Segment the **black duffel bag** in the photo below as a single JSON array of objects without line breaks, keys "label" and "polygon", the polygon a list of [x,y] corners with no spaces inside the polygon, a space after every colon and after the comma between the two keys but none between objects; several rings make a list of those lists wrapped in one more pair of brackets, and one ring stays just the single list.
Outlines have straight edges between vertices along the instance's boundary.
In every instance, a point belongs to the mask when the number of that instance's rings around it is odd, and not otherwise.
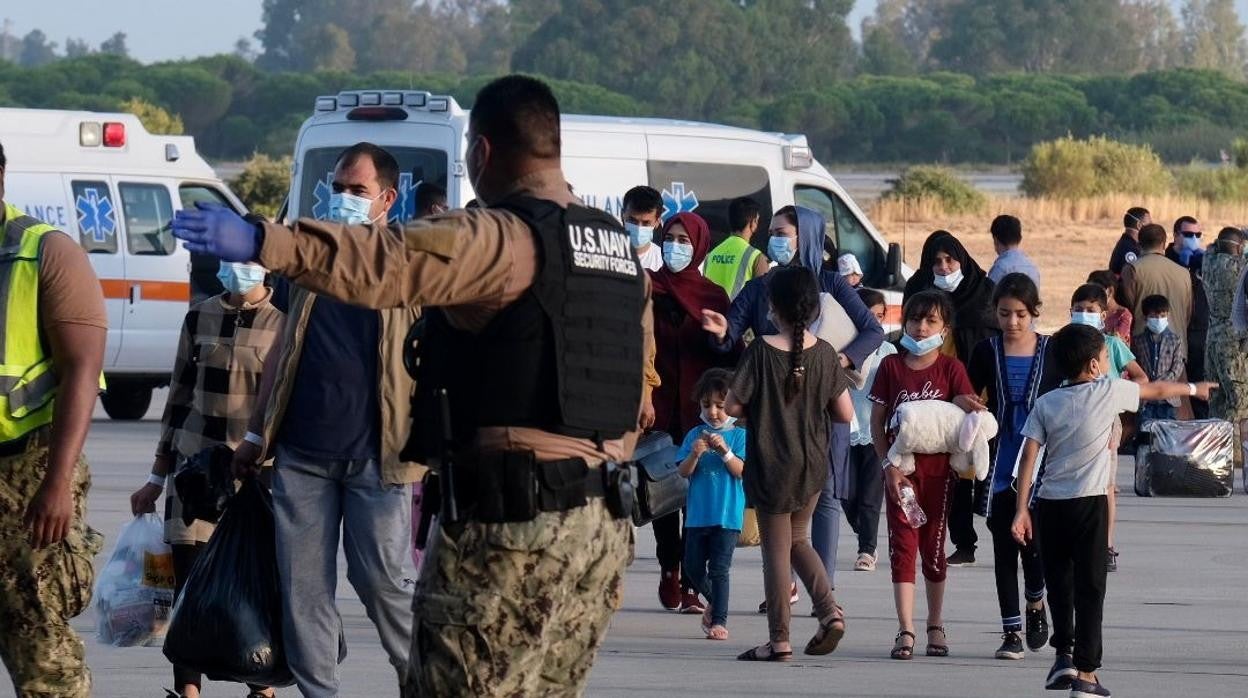
[{"label": "black duffel bag", "polygon": [[680,475],[676,456],[678,449],[669,434],[662,432],[650,432],[641,437],[634,453],[637,475],[636,502],[633,513],[634,525],[641,526],[684,507],[689,486],[687,478]]}]

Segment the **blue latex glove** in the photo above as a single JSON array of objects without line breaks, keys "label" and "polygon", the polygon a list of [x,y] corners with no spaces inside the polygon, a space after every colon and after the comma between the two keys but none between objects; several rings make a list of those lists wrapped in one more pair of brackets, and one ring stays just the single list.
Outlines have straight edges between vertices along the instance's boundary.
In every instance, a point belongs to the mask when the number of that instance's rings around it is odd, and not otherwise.
[{"label": "blue latex glove", "polygon": [[256,225],[246,220],[222,204],[197,202],[195,209],[184,209],[176,212],[172,226],[174,236],[184,241],[184,247],[190,252],[212,255],[229,262],[251,262],[257,259],[259,252],[258,231]]}]

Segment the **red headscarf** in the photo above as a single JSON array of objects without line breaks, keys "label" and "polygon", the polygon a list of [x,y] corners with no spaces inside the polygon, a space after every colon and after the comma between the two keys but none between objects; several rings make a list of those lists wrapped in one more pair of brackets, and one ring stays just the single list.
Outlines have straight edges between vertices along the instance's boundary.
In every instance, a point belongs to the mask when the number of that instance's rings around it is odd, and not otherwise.
[{"label": "red headscarf", "polygon": [[686,230],[693,248],[693,255],[690,264],[681,272],[673,272],[665,265],[656,272],[651,272],[652,288],[653,295],[671,295],[694,321],[701,322],[703,308],[726,314],[731,302],[723,288],[705,278],[700,271],[700,266],[710,250],[711,237],[708,225],[702,217],[693,213],[678,213],[670,218],[662,228],[663,237],[678,222]]}]

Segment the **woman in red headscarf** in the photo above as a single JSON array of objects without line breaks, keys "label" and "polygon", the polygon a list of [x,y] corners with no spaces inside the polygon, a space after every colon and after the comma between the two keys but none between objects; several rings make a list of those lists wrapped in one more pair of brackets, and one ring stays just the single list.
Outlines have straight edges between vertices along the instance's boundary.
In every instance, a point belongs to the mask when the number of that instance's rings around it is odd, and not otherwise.
[{"label": "woman in red headscarf", "polygon": [[[731,302],[723,288],[705,278],[699,269],[711,246],[710,229],[702,217],[692,213],[678,213],[670,218],[662,228],[663,268],[651,273],[656,356],[654,364],[662,382],[652,395],[655,417],[654,430],[667,432],[678,444],[701,420],[701,407],[695,400],[695,383],[710,368],[735,366],[738,353],[720,354],[712,346],[712,337],[702,329],[702,309],[726,313]],[[703,613],[705,608],[680,571],[683,552],[681,514],[677,512],[653,521],[658,557],[662,571],[659,588],[660,601],[665,608],[686,613]]]}]

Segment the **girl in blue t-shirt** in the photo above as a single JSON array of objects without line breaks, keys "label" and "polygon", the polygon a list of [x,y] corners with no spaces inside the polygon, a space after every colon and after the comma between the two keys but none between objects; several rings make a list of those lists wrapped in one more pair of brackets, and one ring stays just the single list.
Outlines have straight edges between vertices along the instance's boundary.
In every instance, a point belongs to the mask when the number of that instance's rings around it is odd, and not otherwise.
[{"label": "girl in blue t-shirt", "polygon": [[1002,644],[995,654],[997,659],[1020,660],[1024,657],[1024,617],[1018,594],[1018,570],[1020,559],[1023,571],[1026,606],[1025,638],[1027,647],[1034,652],[1042,649],[1049,635],[1044,603],[1045,585],[1039,552],[1034,544],[1019,545],[1010,532],[1017,506],[1014,485],[1023,440],[1022,431],[1035,400],[1042,394],[1058,386],[1061,380],[1048,349],[1049,337],[1035,332],[1034,323],[1040,312],[1040,295],[1035,283],[1026,275],[1015,273],[1005,276],[995,288],[993,306],[1002,335],[981,341],[973,351],[968,372],[975,391],[987,397],[986,403],[999,424],[998,437],[992,442],[990,468],[979,502],[979,513],[986,516],[994,547],[994,570],[1003,631]]},{"label": "girl in blue t-shirt", "polygon": [[746,430],[735,426],[736,419],[726,414],[725,407],[731,375],[726,369],[711,369],[702,376],[694,388],[695,399],[700,403],[702,423],[689,431],[678,453],[681,475],[690,479],[686,508],[684,570],[690,582],[710,603],[702,619],[702,629],[709,640],[728,640],[726,627],[729,591],[729,573],[733,555],[741,529],[745,503],[742,475],[746,450]]}]

